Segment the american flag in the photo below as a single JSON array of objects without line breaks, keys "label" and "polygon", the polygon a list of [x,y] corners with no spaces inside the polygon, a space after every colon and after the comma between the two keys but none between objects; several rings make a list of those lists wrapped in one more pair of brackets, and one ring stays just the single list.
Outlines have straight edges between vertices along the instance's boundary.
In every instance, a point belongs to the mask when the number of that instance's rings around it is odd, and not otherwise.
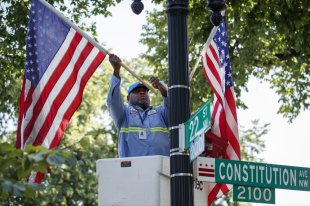
[{"label": "american flag", "polygon": [[[231,66],[228,49],[227,33],[226,30],[225,20],[223,19],[216,32],[212,38],[211,36],[211,41],[209,45],[205,45],[203,52],[204,75],[208,81],[215,95],[212,116],[213,123],[211,128],[211,132],[220,138],[224,138],[228,142],[228,146],[224,155],[224,159],[240,160],[240,148],[238,136],[238,128],[236,106],[234,96],[233,81],[231,71]],[[208,205],[211,205],[214,200],[230,190],[231,186],[223,184],[217,184],[213,183],[208,185]]]},{"label": "american flag", "polygon": [[[36,146],[40,145],[46,148],[51,149],[58,146],[62,138],[72,116],[81,103],[84,87],[96,69],[105,58],[105,53],[98,49],[81,34],[74,29],[55,12],[50,5],[47,7],[45,2],[38,0],[32,0],[29,18],[26,46],[26,54],[23,84],[20,99],[20,106],[17,133],[16,147],[24,149],[27,144]],[[30,177],[30,181],[38,183],[43,179],[43,174],[32,173]]]}]

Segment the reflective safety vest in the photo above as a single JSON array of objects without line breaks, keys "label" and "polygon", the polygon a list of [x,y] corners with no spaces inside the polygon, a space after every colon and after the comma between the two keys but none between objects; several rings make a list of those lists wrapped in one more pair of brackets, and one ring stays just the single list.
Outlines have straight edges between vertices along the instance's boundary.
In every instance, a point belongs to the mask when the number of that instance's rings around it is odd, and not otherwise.
[{"label": "reflective safety vest", "polygon": [[164,97],[164,104],[156,108],[150,107],[144,110],[138,106],[124,106],[120,90],[120,80],[114,76],[112,76],[110,89],[107,100],[107,105],[109,112],[118,131],[118,149],[119,157],[128,157],[141,156],[160,155],[169,156],[170,145],[169,132],[167,127],[168,123],[167,111],[168,105],[168,98]]}]

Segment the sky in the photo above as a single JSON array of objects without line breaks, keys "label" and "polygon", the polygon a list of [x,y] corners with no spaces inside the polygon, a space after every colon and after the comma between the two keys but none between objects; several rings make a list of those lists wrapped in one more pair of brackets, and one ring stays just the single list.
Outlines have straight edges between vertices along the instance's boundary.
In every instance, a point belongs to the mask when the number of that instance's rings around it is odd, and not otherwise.
[{"label": "sky", "polygon": [[[269,164],[273,164],[304,167],[310,168],[310,136],[306,129],[310,121],[310,111],[304,111],[296,118],[292,124],[289,124],[287,119],[276,113],[280,106],[278,102],[279,98],[266,82],[259,82],[256,78],[251,78],[248,85],[248,92],[243,91],[241,97],[242,101],[248,106],[248,110],[238,110],[238,117],[239,125],[248,126],[251,120],[259,119],[261,124],[270,123],[269,129],[269,133],[263,137],[266,145],[265,151],[260,156]],[[96,17],[98,37],[100,43],[106,44],[106,49],[110,49],[122,59],[130,60],[130,58],[137,57],[139,53],[146,51],[146,47],[139,43],[140,35],[142,31],[142,25],[147,23],[145,16],[147,10],[152,10],[155,6],[146,0],[142,1],[145,8],[140,15],[134,14],[131,10],[130,5],[132,1],[126,0],[120,3],[117,7],[111,9],[112,17],[105,18],[103,17]],[[310,206],[310,192],[276,189],[275,197],[277,206]],[[268,204],[253,204],[255,206]],[[199,75],[198,71],[195,75]]]}]

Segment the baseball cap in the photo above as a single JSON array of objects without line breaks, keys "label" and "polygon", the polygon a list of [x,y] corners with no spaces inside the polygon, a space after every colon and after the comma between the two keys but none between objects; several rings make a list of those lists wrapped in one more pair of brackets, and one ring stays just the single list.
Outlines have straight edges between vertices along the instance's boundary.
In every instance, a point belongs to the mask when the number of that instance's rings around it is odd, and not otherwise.
[{"label": "baseball cap", "polygon": [[129,94],[135,89],[139,87],[141,87],[145,88],[148,92],[149,90],[146,86],[139,82],[136,82],[134,83],[130,86],[128,90],[128,94]]}]

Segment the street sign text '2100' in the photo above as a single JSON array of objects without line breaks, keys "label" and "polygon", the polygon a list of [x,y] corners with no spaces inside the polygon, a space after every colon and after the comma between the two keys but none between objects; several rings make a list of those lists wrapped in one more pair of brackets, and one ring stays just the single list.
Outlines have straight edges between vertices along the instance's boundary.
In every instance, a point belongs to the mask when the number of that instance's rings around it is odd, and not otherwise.
[{"label": "street sign text '2100'", "polygon": [[248,202],[252,202],[270,204],[275,204],[275,188],[267,188],[255,187],[240,185],[233,185],[233,200],[235,201]]}]

